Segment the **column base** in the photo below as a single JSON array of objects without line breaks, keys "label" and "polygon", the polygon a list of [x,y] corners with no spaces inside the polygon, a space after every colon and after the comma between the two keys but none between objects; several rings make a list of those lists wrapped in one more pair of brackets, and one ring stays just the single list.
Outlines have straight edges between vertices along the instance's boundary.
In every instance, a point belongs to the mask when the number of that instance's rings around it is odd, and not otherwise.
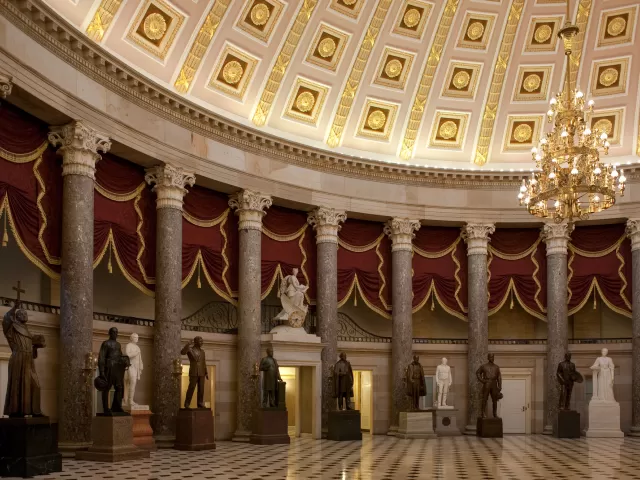
[{"label": "column base", "polygon": [[232,438],[232,442],[248,443],[250,442],[251,432],[249,431],[237,430],[234,434]]},{"label": "column base", "polygon": [[553,427],[550,425],[545,425],[542,433],[544,435],[553,435]]},{"label": "column base", "polygon": [[58,442],[58,451],[62,456],[64,458],[75,458],[77,452],[81,451],[85,451],[92,446],[92,442]]},{"label": "column base", "polygon": [[393,436],[393,437],[397,436],[399,427],[397,426],[399,425],[393,425],[391,426],[390,426],[388,431],[387,434],[389,436]]},{"label": "column base", "polygon": [[632,426],[630,429],[630,431],[628,433],[629,436],[634,437],[640,437],[640,426]]},{"label": "column base", "polygon": [[158,449],[166,449],[173,448],[175,443],[176,438],[175,435],[154,435],[155,444]]}]

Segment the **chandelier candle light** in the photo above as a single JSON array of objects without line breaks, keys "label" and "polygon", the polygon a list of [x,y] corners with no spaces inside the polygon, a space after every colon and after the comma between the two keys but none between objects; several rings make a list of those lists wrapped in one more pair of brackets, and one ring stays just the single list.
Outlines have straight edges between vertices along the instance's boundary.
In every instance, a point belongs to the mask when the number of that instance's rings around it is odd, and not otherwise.
[{"label": "chandelier candle light", "polygon": [[614,205],[616,194],[624,195],[626,178],[622,169],[617,170],[616,166],[600,161],[600,149],[607,155],[610,145],[607,132],[589,128],[586,117],[593,112],[594,100],[585,101],[584,93],[577,89],[572,91],[570,85],[572,46],[579,29],[569,21],[569,0],[567,0],[567,22],[558,34],[563,42],[566,59],[566,87],[550,101],[550,108],[547,114],[548,123],[553,123],[553,129],[541,139],[538,148],[534,147],[531,152],[537,168],[528,180],[523,179],[518,196],[521,205],[525,206],[530,214],[543,218],[552,217],[557,224],[566,221],[570,223],[588,218],[590,214],[602,211]]}]

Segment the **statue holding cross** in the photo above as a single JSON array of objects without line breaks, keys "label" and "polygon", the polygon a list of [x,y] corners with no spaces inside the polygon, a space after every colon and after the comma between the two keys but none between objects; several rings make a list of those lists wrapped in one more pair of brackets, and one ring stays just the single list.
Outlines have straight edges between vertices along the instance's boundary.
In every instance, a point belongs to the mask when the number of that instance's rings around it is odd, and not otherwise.
[{"label": "statue holding cross", "polygon": [[28,315],[25,309],[21,309],[20,294],[25,292],[18,281],[17,286],[12,288],[17,292],[17,297],[13,308],[5,314],[2,322],[3,332],[11,349],[12,353],[9,360],[7,389],[4,408],[4,414],[11,417],[42,416],[40,405],[40,387],[35,367],[34,361],[37,357],[38,349],[45,347],[45,338],[41,335],[32,335],[27,328]]}]

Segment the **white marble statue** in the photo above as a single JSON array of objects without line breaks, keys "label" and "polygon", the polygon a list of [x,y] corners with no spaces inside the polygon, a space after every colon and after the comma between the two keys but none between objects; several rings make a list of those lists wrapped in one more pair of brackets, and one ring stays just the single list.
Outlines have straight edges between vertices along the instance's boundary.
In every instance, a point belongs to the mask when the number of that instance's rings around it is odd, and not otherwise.
[{"label": "white marble statue", "polygon": [[448,362],[447,358],[442,358],[442,363],[438,365],[436,370],[437,396],[437,408],[444,408],[449,407],[446,402],[449,390],[452,383],[452,376],[450,366],[446,363]]},{"label": "white marble statue", "polygon": [[609,351],[604,347],[601,352],[601,356],[597,358],[593,365],[590,367],[593,372],[593,395],[592,400],[595,400],[603,402],[615,402],[613,390],[615,371],[615,367],[611,358],[607,356]]},{"label": "white marble statue", "polygon": [[308,286],[302,285],[297,278],[298,269],[294,267],[292,274],[285,277],[282,282],[278,293],[283,309],[275,318],[275,320],[288,320],[292,313],[299,312],[299,316],[303,321],[306,316],[308,308],[304,301],[305,300],[304,293],[308,290]]},{"label": "white marble statue", "polygon": [[138,334],[132,333],[130,337],[130,341],[125,348],[125,355],[129,357],[130,361],[130,365],[125,374],[125,384],[127,392],[125,399],[124,404],[132,408],[138,405],[134,401],[135,390],[137,382],[140,378],[143,369],[143,365],[140,347],[137,345],[138,341]]}]

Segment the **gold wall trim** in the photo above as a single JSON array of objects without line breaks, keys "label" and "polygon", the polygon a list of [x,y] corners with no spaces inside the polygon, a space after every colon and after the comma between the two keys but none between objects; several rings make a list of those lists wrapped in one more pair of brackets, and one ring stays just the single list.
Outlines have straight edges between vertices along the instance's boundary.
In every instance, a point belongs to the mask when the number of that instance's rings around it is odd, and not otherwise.
[{"label": "gold wall trim", "polygon": [[102,0],[91,21],[87,27],[86,32],[89,37],[90,38],[99,43],[102,39],[109,28],[111,23],[122,3],[122,0]]},{"label": "gold wall trim", "polygon": [[574,41],[574,47],[570,57],[571,63],[570,88],[575,89],[579,72],[579,68],[583,51],[585,35],[589,20],[592,4],[592,0],[579,0],[576,20],[576,26],[580,29]]},{"label": "gold wall trim", "polygon": [[414,99],[409,119],[403,137],[400,154],[400,157],[405,160],[412,158],[415,145],[419,130],[423,120],[425,107],[431,91],[435,74],[440,62],[446,40],[448,36],[459,5],[459,0],[448,0],[445,6],[431,46],[429,55],[422,74],[419,86]]},{"label": "gold wall trim", "polygon": [[287,36],[269,76],[263,91],[259,102],[253,117],[253,123],[257,126],[264,126],[280,86],[304,31],[318,3],[318,0],[304,0],[303,4],[298,12],[297,16]]},{"label": "gold wall trim", "polygon": [[331,147],[337,147],[340,143],[349,114],[357,93],[365,69],[379,33],[393,0],[379,0],[377,7],[367,29],[365,37],[360,47],[354,63],[340,98],[340,102],[337,108],[328,136],[326,143]]},{"label": "gold wall trim", "polygon": [[176,90],[182,93],[187,93],[191,85],[204,56],[215,35],[222,20],[232,0],[216,0],[211,8],[192,45],[176,80],[174,84]]},{"label": "gold wall trim", "polygon": [[500,98],[510,59],[517,30],[522,16],[525,0],[513,0],[510,7],[506,26],[504,30],[497,59],[494,68],[490,86],[481,121],[481,128],[479,136],[474,159],[474,163],[479,166],[483,166],[487,163],[491,140],[493,133]]}]

